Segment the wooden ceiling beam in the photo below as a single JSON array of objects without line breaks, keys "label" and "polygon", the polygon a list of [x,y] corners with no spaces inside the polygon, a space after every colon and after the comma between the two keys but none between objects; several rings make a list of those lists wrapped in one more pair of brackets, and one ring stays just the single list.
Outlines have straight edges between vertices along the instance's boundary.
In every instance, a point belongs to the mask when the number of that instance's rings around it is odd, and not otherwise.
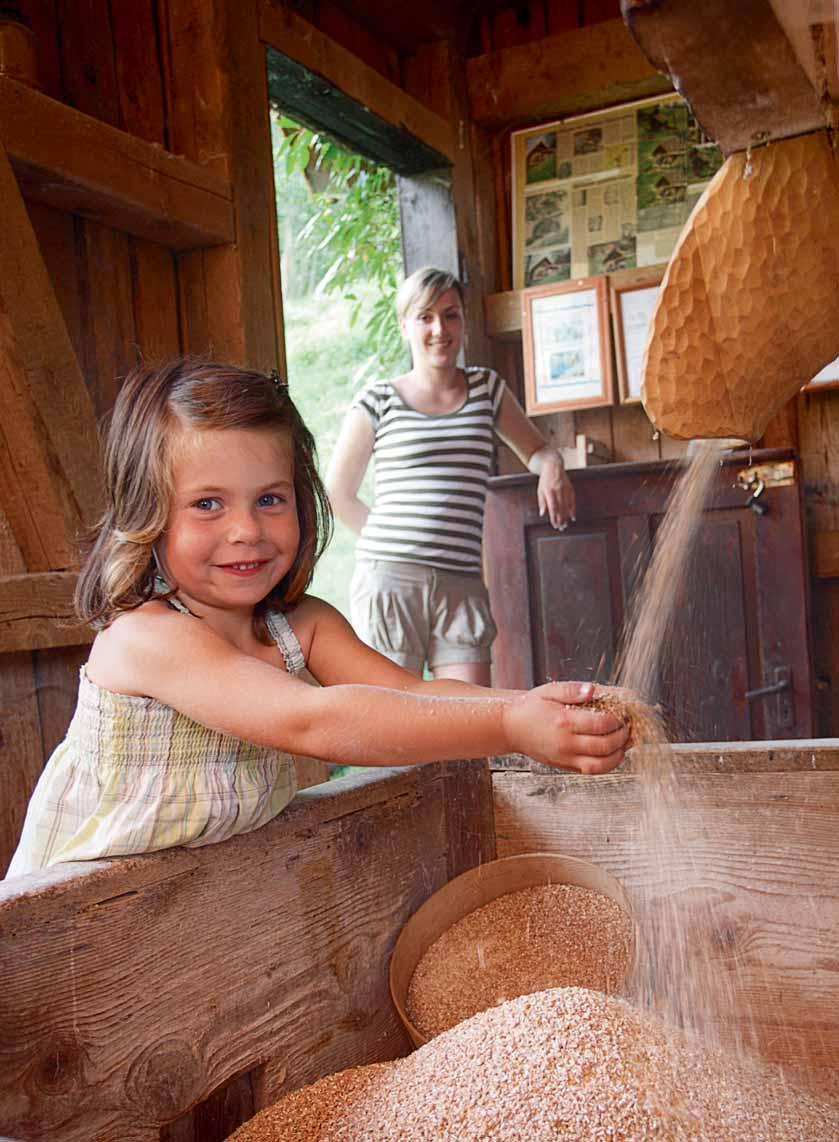
[{"label": "wooden ceiling beam", "polygon": [[456,156],[456,150],[453,125],[438,115],[349,51],[288,9],[275,7],[267,0],[259,0],[260,37],[263,43],[305,68],[388,124],[408,133],[452,163]]},{"label": "wooden ceiling beam", "polygon": [[0,76],[0,135],[25,195],[55,207],[87,217],[114,228],[180,251],[235,242],[236,237],[230,181],[215,172],[89,116],[5,76]]},{"label": "wooden ceiling beam", "polygon": [[653,65],[677,78],[680,93],[687,99],[699,124],[727,156],[753,145],[808,133],[826,126],[825,111],[769,0],[706,0],[701,5],[694,0],[621,0],[625,20],[639,46]]},{"label": "wooden ceiling beam", "polygon": [[466,64],[470,106],[473,120],[481,126],[494,129],[565,117],[671,91],[672,84],[650,64],[620,19],[607,21],[470,59]]}]

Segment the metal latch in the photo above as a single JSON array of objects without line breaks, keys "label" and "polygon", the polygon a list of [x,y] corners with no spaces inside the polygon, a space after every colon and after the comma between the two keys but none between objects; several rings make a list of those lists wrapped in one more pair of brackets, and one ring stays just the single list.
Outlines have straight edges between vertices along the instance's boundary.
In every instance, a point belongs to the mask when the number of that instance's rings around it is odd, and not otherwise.
[{"label": "metal latch", "polygon": [[777,695],[777,701],[775,722],[778,727],[788,728],[794,725],[794,705],[792,691],[792,672],[789,666],[781,666],[768,673],[768,677],[773,680],[763,687],[744,692],[747,701]]},{"label": "metal latch", "polygon": [[767,504],[760,501],[761,496],[765,489],[766,484],[757,468],[749,468],[738,473],[737,482],[744,490],[750,493],[746,501],[746,506],[760,516],[765,515],[769,509]]}]

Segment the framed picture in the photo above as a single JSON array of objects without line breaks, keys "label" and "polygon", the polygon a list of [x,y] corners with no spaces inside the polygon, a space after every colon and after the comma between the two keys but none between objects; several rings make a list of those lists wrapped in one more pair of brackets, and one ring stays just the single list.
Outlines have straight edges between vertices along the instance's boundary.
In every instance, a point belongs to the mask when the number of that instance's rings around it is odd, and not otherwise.
[{"label": "framed picture", "polygon": [[807,384],[803,387],[803,391],[810,392],[819,390],[823,391],[826,390],[839,388],[839,356],[836,359],[827,365]]},{"label": "framed picture", "polygon": [[642,361],[652,317],[665,267],[660,265],[647,272],[635,271],[610,276],[610,305],[614,334],[615,360],[620,403],[633,403],[641,400]]},{"label": "framed picture", "polygon": [[522,292],[525,393],[526,412],[531,415],[614,404],[609,332],[608,287],[606,276],[601,276],[527,289]]},{"label": "framed picture", "polygon": [[695,203],[724,160],[717,146],[707,138],[679,94],[659,96],[511,133],[513,285],[516,290],[666,262]]}]

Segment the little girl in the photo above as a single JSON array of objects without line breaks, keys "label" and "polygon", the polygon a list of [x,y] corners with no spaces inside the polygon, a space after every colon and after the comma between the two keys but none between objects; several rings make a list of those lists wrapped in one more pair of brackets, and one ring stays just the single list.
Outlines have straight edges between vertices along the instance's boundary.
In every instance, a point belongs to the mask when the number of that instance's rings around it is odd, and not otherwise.
[{"label": "little girl", "polygon": [[[147,852],[177,845],[201,846],[258,828],[279,813],[295,794],[293,753],[356,765],[401,765],[519,751],[549,764],[593,774],[611,770],[621,762],[629,731],[605,712],[573,708],[596,691],[590,684],[552,683],[527,692],[493,691],[453,680],[423,681],[363,644],[336,610],[305,593],[332,522],[315,463],[313,441],[279,378],[220,364],[178,359],[159,368],[140,367],[125,381],[115,406],[105,452],[107,508],[78,582],[77,610],[98,632],[81,675],[77,707],[66,737],[52,755],[33,794],[9,877],[62,862]],[[305,665],[320,687],[299,678]]]}]

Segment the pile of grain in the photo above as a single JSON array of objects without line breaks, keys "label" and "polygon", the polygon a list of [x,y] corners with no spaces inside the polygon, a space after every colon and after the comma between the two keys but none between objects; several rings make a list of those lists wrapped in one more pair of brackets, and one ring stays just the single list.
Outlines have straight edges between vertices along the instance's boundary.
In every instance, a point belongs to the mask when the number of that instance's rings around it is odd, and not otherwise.
[{"label": "pile of grain", "polygon": [[555,884],[530,887],[504,895],[470,913],[441,935],[427,950],[414,971],[408,991],[406,1007],[412,1023],[429,1039],[479,1012],[519,996],[553,988],[574,986],[611,993],[621,988],[631,963],[633,940],[632,921],[616,902],[600,893],[572,885]]},{"label": "pile of grain", "polygon": [[565,989],[524,996],[476,1016],[445,1033],[405,1059],[330,1076],[263,1111],[233,1134],[230,1142],[473,1142],[555,1142],[558,1138],[586,1142],[642,1142],[655,1139],[725,1142],[822,1142],[839,1137],[839,1108],[787,1087],[774,1070],[695,1046],[695,1042],[643,1015],[621,999],[578,989]]}]

